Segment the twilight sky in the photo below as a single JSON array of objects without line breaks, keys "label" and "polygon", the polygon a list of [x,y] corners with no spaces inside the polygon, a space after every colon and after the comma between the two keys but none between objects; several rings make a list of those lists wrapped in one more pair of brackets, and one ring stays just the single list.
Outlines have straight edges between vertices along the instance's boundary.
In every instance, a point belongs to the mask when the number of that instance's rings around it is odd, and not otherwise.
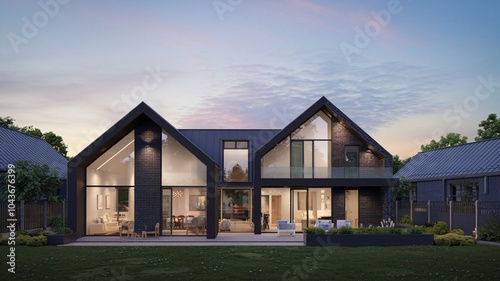
[{"label": "twilight sky", "polygon": [[74,156],[143,100],[177,128],[281,128],[324,95],[390,152],[405,157],[411,156],[420,150],[419,146],[448,132],[459,132],[473,141],[479,123],[490,113],[500,113],[500,1],[417,1],[405,0],[357,1],[283,0],[103,1],[56,0],[22,1],[0,1],[0,117],[12,116],[20,127],[30,125],[61,135],[69,148],[69,155]]}]

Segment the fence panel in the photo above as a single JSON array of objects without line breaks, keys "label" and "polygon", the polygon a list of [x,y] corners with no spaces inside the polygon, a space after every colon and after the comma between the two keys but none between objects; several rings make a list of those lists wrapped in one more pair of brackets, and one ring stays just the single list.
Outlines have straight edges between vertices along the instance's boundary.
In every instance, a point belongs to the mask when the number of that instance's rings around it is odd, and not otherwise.
[{"label": "fence panel", "polygon": [[[29,230],[43,228],[44,224],[44,201],[39,201],[37,202],[24,202],[24,229]],[[59,201],[55,203],[51,203],[47,204],[47,220],[53,216],[60,216],[67,219],[67,213],[62,212],[67,212],[67,208],[65,208],[66,201]],[[5,202],[0,202],[0,233],[8,233],[9,231],[7,228],[11,222],[6,219],[10,219],[8,216],[8,207],[9,203]],[[16,202],[16,231],[21,230],[21,202]]]},{"label": "fence panel", "polygon": [[453,202],[452,209],[452,224],[449,226],[454,229],[462,229],[466,235],[472,235],[472,231],[474,230],[475,226],[475,202]]},{"label": "fence panel", "polygon": [[422,201],[414,201],[412,204],[413,209],[412,214],[412,218],[417,225],[424,225],[428,223],[428,202]]}]

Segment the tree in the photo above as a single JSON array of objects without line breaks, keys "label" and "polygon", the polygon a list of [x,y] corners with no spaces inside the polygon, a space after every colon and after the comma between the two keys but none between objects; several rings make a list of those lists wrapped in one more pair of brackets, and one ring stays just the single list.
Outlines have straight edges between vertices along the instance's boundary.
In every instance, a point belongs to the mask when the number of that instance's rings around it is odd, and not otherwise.
[{"label": "tree", "polygon": [[2,118],[0,116],[0,126],[7,127],[21,132],[30,135],[44,139],[48,143],[57,151],[63,156],[67,158],[67,146],[64,142],[61,136],[59,136],[52,132],[52,131],[44,133],[39,129],[32,126],[27,126],[20,128],[14,124],[15,119],[9,116]]},{"label": "tree", "polygon": [[489,114],[486,120],[482,120],[479,124],[480,129],[477,130],[478,136],[474,139],[477,141],[500,137],[500,119],[499,117],[498,119],[496,114],[492,113],[493,114]]},{"label": "tree", "polygon": [[398,155],[394,155],[393,158],[393,173],[395,174],[405,165],[411,160],[411,157],[409,157],[403,160],[402,161]]},{"label": "tree", "polygon": [[412,188],[413,188],[411,183],[407,181],[405,177],[401,177],[399,186],[393,188],[392,193],[393,191],[393,199],[396,200],[408,199],[410,196],[410,192]]},{"label": "tree", "polygon": [[424,151],[434,149],[447,147],[467,143],[468,138],[466,136],[462,136],[458,133],[449,133],[445,136],[441,136],[440,140],[438,141],[432,140],[429,144],[423,145],[421,145],[421,150]]},{"label": "tree", "polygon": [[[46,164],[34,164],[28,160],[21,160],[16,162],[14,170],[15,172],[15,182],[11,184],[16,187],[15,191],[16,201],[22,201],[20,200],[30,201],[42,199],[46,199],[50,201],[54,201],[58,198],[54,194],[55,191],[60,188],[63,182],[59,177],[58,173],[55,169],[51,168]],[[3,192],[0,195],[3,199],[7,199],[9,194],[9,189],[5,188],[2,188]],[[8,173],[4,174],[3,183],[9,182]]]}]

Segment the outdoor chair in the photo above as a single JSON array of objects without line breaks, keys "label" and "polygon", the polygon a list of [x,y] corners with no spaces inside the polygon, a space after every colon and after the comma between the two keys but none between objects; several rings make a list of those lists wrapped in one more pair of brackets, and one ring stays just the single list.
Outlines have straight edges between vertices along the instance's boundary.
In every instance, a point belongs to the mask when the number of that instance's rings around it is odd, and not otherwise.
[{"label": "outdoor chair", "polygon": [[283,233],[289,233],[294,236],[295,236],[296,227],[295,223],[293,223],[287,220],[277,220],[277,226],[278,236],[280,236],[282,232]]},{"label": "outdoor chair", "polygon": [[156,223],[155,228],[154,230],[150,231],[147,230],[147,226],[146,224],[143,232],[142,230],[142,238],[148,238],[146,237],[150,234],[153,235],[154,233],[155,237],[156,238],[160,237],[159,236],[160,223]]},{"label": "outdoor chair", "polygon": [[186,234],[187,236],[189,231],[194,232],[197,236],[200,232],[203,233],[205,232],[206,222],[206,218],[202,216],[199,216],[192,219],[192,220],[185,225],[186,230]]},{"label": "outdoor chair", "polygon": [[325,229],[323,230],[327,231],[331,228],[333,228],[333,222],[332,224],[331,220],[316,220],[315,225],[315,227],[319,227]]}]

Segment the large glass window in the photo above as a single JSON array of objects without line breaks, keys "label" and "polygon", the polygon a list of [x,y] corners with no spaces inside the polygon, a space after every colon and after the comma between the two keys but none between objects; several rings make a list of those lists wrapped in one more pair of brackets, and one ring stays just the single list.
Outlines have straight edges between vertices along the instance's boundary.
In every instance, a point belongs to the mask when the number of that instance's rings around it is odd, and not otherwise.
[{"label": "large glass window", "polygon": [[181,187],[171,188],[172,202],[172,216],[171,220],[172,232],[173,235],[206,235],[206,207],[207,205],[206,188]]},{"label": "large glass window", "polygon": [[455,181],[457,182],[450,183],[451,195],[452,202],[453,201],[462,201],[469,202],[477,200],[478,198],[479,183],[476,181]]},{"label": "large glass window", "polygon": [[224,141],[224,165],[223,169],[224,173],[223,178],[225,182],[249,182],[249,162],[248,141]]},{"label": "large glass window", "polygon": [[104,185],[102,186],[134,185],[134,131],[132,131],[87,167],[87,185]]},{"label": "large glass window", "polygon": [[262,212],[261,221],[261,228],[262,232],[277,232],[277,220],[290,220],[290,188],[261,188],[261,214]]},{"label": "large glass window", "polygon": [[162,185],[167,186],[206,186],[206,166],[190,152],[176,140],[164,131],[162,135]]},{"label": "large glass window", "polygon": [[331,119],[324,111],[320,111],[312,117],[298,128],[288,137],[278,145],[262,157],[262,178],[329,178],[331,174]]}]

